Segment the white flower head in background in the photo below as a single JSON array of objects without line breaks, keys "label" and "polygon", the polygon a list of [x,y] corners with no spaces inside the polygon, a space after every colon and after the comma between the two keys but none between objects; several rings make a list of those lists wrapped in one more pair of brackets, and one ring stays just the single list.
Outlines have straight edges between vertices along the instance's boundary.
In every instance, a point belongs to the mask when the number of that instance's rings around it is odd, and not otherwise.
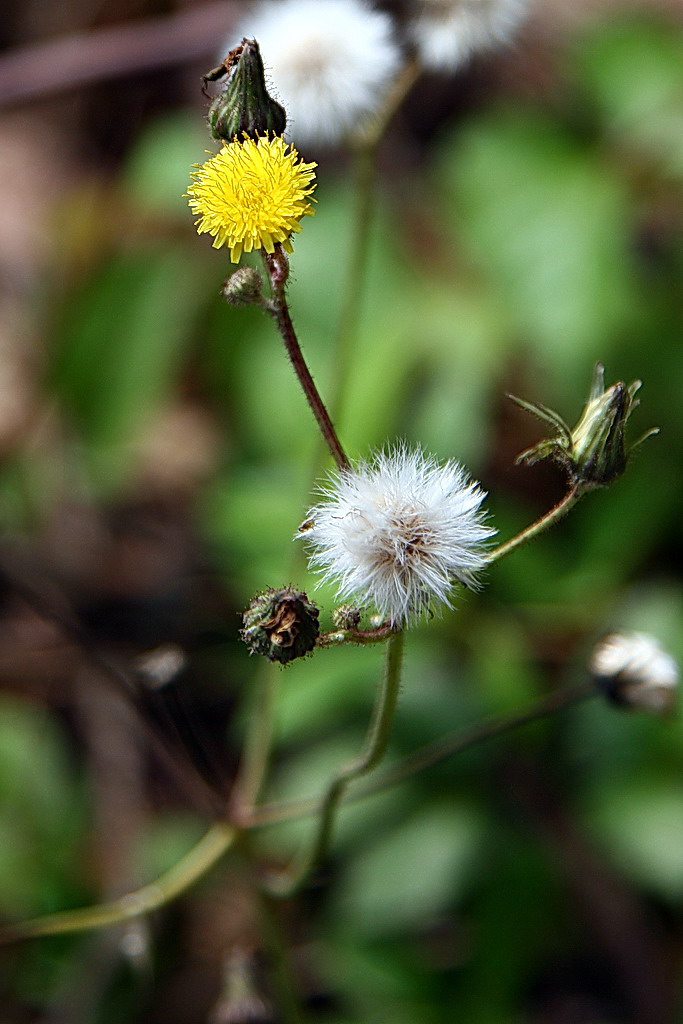
[{"label": "white flower head in background", "polygon": [[[270,83],[269,88],[286,109],[289,135],[298,143],[335,144],[359,129],[380,106],[387,88],[398,70],[402,57],[393,37],[393,24],[388,14],[374,9],[366,0],[262,0],[238,25],[239,36],[257,39]],[[230,39],[226,50],[235,45],[235,39]]]},{"label": "white flower head in background", "polygon": [[370,460],[333,476],[321,490],[324,499],[310,510],[298,536],[304,538],[311,550],[310,563],[327,580],[336,583],[340,599],[354,598],[376,607],[381,617],[395,626],[402,626],[437,602],[451,607],[450,598],[454,581],[473,588],[486,562],[485,542],[497,532],[485,524],[481,506],[486,494],[469,476],[463,467],[451,459],[442,465],[421,451],[401,445],[375,454]]},{"label": "white flower head in background", "polygon": [[597,643],[590,658],[589,669],[599,687],[616,703],[643,710],[660,713],[670,711],[675,704],[679,679],[679,667],[674,658],[664,650],[656,638],[646,632],[623,632],[610,633]]},{"label": "white flower head in background", "polygon": [[529,6],[530,0],[420,0],[412,5],[417,9],[408,31],[417,51],[418,60],[428,70],[453,72],[461,67],[476,53],[506,43],[522,21]]}]

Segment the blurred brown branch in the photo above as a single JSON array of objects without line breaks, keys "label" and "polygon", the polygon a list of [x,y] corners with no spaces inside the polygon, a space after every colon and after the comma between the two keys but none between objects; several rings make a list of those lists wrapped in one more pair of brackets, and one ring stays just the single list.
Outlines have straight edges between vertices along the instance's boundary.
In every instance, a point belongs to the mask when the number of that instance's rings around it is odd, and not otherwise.
[{"label": "blurred brown branch", "polygon": [[87,31],[9,51],[0,57],[0,107],[18,103],[46,94],[68,90],[97,82],[193,61],[204,56],[215,64],[217,40],[227,36],[237,11],[233,5],[219,0],[168,16],[144,19],[137,22]]}]

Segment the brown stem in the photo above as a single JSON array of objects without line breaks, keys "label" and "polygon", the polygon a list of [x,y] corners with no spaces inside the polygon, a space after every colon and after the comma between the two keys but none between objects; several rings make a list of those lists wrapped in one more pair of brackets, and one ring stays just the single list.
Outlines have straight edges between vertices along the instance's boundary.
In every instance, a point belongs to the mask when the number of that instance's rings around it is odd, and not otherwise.
[{"label": "brown stem", "polygon": [[332,457],[340,470],[348,469],[350,464],[337,435],[329,415],[307,366],[292,322],[286,298],[286,285],[289,271],[288,260],[280,245],[276,245],[275,250],[272,254],[264,254],[264,261],[269,277],[273,297],[267,307],[274,319],[281,335],[289,358]]}]

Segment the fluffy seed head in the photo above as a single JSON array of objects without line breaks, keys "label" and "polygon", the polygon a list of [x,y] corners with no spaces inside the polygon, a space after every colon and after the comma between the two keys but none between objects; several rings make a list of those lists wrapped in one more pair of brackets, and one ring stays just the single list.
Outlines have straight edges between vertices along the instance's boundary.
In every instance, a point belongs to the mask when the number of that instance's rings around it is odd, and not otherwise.
[{"label": "fluffy seed head", "polygon": [[434,601],[451,607],[450,597],[454,581],[475,587],[478,574],[486,562],[484,543],[496,532],[485,524],[481,506],[485,493],[457,462],[450,460],[442,465],[421,450],[398,446],[336,475],[322,488],[323,500],[310,510],[298,534],[311,548],[310,563],[326,579],[334,582],[342,599],[353,597],[376,607],[382,618],[399,627],[429,608]]},{"label": "fluffy seed head", "polygon": [[649,634],[641,632],[615,632],[602,638],[594,648],[588,667],[599,686],[617,703],[652,712],[665,712],[671,710],[675,703],[679,679],[679,668],[673,657],[664,650],[656,638]]},{"label": "fluffy seed head", "polygon": [[417,13],[409,26],[409,33],[416,48],[419,60],[429,70],[453,72],[461,67],[476,53],[507,42],[524,17],[529,6],[529,0],[419,0]]},{"label": "fluffy seed head", "polygon": [[281,136],[252,138],[246,137],[224,144],[220,152],[192,171],[192,182],[188,190],[189,205],[198,218],[195,225],[199,234],[207,232],[214,236],[213,247],[218,248],[228,245],[233,263],[238,263],[242,253],[261,248],[272,254],[276,243],[281,243],[288,252],[292,251],[290,234],[301,230],[300,218],[314,213],[309,197],[315,187],[314,163],[303,163],[295,148],[287,145]]},{"label": "fluffy seed head", "polygon": [[[373,9],[365,0],[262,0],[240,24],[236,36],[246,35],[258,41],[270,83],[269,88],[285,107],[291,136],[300,144],[316,143],[334,144],[362,125],[380,106],[387,87],[400,66],[401,54],[392,36],[392,22],[387,14]],[[228,50],[236,41],[230,39]]]}]

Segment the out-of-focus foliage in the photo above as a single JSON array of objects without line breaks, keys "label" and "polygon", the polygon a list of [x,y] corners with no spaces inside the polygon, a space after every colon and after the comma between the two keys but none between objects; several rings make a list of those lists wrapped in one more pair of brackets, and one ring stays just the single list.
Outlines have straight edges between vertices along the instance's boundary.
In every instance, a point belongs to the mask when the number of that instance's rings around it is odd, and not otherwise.
[{"label": "out-of-focus foliage", "polygon": [[[513,468],[514,455],[536,439],[536,426],[505,405],[506,390],[578,418],[597,359],[605,362],[608,382],[643,378],[642,407],[632,417],[633,434],[660,425],[617,484],[584,500],[566,522],[492,569],[483,594],[462,594],[456,611],[424,623],[409,636],[405,678],[390,758],[491,714],[511,711],[543,692],[581,678],[589,646],[609,627],[648,629],[683,659],[681,580],[683,307],[683,33],[665,21],[618,18],[595,25],[564,54],[560,98],[485,104],[443,130],[415,179],[411,161],[380,178],[361,326],[338,425],[354,456],[399,436],[466,463],[487,489],[501,539],[532,520],[561,496],[562,479],[551,470]],[[683,721],[639,718],[594,702],[490,743],[343,812],[324,887],[294,906],[289,923],[299,942],[301,988],[311,1001],[311,1018],[335,1024],[382,1022],[673,1022],[679,1001],[683,882]],[[93,211],[91,194],[68,201],[85,237],[66,238],[65,266],[89,253],[88,269],[44,300],[46,371],[40,385],[61,426],[46,454],[28,445],[8,462],[0,488],[14,530],[38,536],[59,505],[80,500],[101,508],[160,497],[152,470],[170,451],[147,445],[169,411],[190,400],[210,421],[206,459],[171,506],[190,519],[203,567],[227,594],[233,618],[201,623],[190,658],[211,658],[212,682],[189,699],[210,704],[219,688],[242,697],[265,670],[237,646],[237,610],[266,585],[316,588],[292,539],[321,466],[315,429],[270,321],[258,310],[227,308],[218,297],[226,259],[193,234],[183,193],[190,161],[201,159],[204,140],[184,113],[151,124],[137,141],[114,189]],[[101,876],[86,869],[98,806],[67,715],[55,716],[14,694],[0,704],[0,910],[10,919],[104,898]],[[278,740],[269,797],[315,796],[332,770],[360,744],[382,658],[378,649],[326,650],[278,675]],[[219,954],[205,951],[221,932],[208,911],[234,913],[229,866],[155,921],[157,999],[142,970],[104,980],[90,1007],[92,1021],[203,1021],[218,991],[174,1003],[173,971],[192,977],[190,942],[200,942],[199,966],[217,987]],[[349,236],[350,192],[345,178],[331,160],[321,165],[317,212],[295,241],[290,299],[298,332],[322,393],[331,392],[335,367],[333,344]],[[98,940],[39,941],[13,954],[6,998],[67,1007]],[[130,855],[139,881],[191,845],[199,825],[171,808],[152,815],[147,807]],[[300,823],[256,834],[255,848],[280,864],[310,832]],[[627,974],[637,956],[660,996]],[[327,623],[334,596],[323,586],[315,594]],[[244,716],[226,723],[232,759]]]}]

